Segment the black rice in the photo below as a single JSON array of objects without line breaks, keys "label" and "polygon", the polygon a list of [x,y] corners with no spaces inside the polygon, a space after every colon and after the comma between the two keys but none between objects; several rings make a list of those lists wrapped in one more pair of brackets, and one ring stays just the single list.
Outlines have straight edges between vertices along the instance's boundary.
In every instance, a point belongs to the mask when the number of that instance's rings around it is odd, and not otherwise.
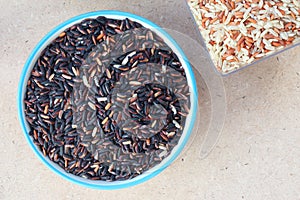
[{"label": "black rice", "polygon": [[178,57],[166,43],[154,32],[138,23],[128,19],[118,20],[100,16],[94,19],[86,19],[65,30],[42,51],[31,72],[28,82],[24,99],[26,119],[30,127],[30,134],[34,143],[45,156],[69,173],[88,179],[110,181],[130,179],[150,169],[159,163],[169,155],[177,144],[183,132],[186,119],[190,109],[189,88],[184,70]]}]

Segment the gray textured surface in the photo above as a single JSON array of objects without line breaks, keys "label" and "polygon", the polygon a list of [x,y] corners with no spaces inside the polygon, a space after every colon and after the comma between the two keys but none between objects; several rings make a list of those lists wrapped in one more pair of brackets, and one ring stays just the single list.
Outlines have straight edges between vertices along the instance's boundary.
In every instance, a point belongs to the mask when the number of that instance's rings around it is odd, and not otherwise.
[{"label": "gray textured surface", "polygon": [[176,30],[194,37],[196,34],[189,14],[183,2],[178,0],[146,1],[135,0],[129,1],[85,1],[81,0],[65,1],[12,0],[8,1],[0,0],[0,7],[1,75],[0,80],[1,89],[0,114],[0,139],[1,143],[0,158],[0,199],[111,199],[260,199],[300,199],[300,101],[300,46],[237,73],[224,78],[227,101],[227,113],[224,128],[219,141],[212,153],[202,161],[198,157],[198,151],[201,140],[197,137],[186,151],[168,168],[162,173],[153,179],[135,187],[118,191],[102,191],[92,190],[69,183],[48,170],[36,157],[24,139],[17,117],[16,94],[20,74],[25,61],[32,49],[43,36],[56,25],[73,16],[90,11],[106,9],[116,9],[131,12],[147,18],[166,28]]}]

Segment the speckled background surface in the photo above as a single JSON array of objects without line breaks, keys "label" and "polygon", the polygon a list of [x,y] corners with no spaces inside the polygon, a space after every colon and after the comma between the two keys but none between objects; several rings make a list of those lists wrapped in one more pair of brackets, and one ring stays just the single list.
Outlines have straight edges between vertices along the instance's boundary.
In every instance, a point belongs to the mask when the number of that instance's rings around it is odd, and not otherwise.
[{"label": "speckled background surface", "polygon": [[[229,76],[223,78],[227,101],[227,112],[225,122],[221,136],[216,146],[209,156],[204,159],[199,159],[199,147],[201,140],[197,135],[186,151],[168,168],[162,173],[146,183],[127,189],[116,191],[101,191],[84,188],[65,181],[46,168],[36,157],[26,142],[18,122],[16,100],[17,86],[22,68],[30,52],[41,38],[56,25],[76,15],[91,11],[106,9],[114,9],[131,12],[150,19],[162,27],[178,31],[197,39],[197,34],[187,8],[183,0],[153,0],[143,1],[139,0],[97,1],[84,0],[64,1],[13,0],[9,1],[0,0],[0,18],[1,66],[0,83],[1,87],[0,114],[0,139],[1,143],[0,156],[0,199],[140,199],[227,199],[231,200],[244,199],[288,199],[295,200],[300,199],[300,71],[300,46]],[[204,103],[207,90],[201,89]],[[205,117],[205,104],[201,105]]]}]

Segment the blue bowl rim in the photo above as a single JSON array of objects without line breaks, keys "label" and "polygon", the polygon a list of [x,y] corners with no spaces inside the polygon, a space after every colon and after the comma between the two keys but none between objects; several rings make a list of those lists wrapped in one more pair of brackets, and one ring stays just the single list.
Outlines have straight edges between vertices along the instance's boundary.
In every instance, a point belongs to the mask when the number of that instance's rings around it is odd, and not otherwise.
[{"label": "blue bowl rim", "polygon": [[[187,142],[193,129],[195,121],[198,104],[198,95],[196,81],[192,69],[188,60],[183,51],[171,36],[167,32],[157,25],[149,20],[134,14],[129,13],[121,11],[113,10],[100,10],[79,15],[72,18],[60,24],[50,31],[47,35],[43,37],[35,47],[28,58],[25,64],[21,73],[18,89],[17,99],[18,115],[22,130],[27,141],[31,148],[39,159],[51,170],[60,176],[69,181],[76,184],[86,187],[94,189],[109,190],[119,189],[131,187],[135,185],[140,184],[156,176],[171,164],[178,156],[183,149]],[[130,182],[122,181],[118,182],[121,184],[115,185],[103,184],[103,185],[88,183],[84,181],[78,180],[68,176],[51,165],[47,159],[39,153],[39,152],[28,133],[26,126],[26,121],[24,117],[22,108],[23,104],[23,93],[24,81],[27,81],[26,76],[34,57],[39,51],[44,44],[54,34],[61,29],[79,20],[83,20],[83,19],[97,16],[97,15],[101,16],[110,15],[117,15],[130,18],[139,20],[153,28],[158,29],[160,33],[164,35],[175,47],[179,53],[186,65],[190,75],[191,87],[193,93],[195,98],[192,105],[195,109],[192,113],[190,125],[188,128],[186,136],[183,140],[180,147],[173,154],[169,155],[172,156],[162,167],[153,172],[148,174],[144,177],[135,181]]]}]

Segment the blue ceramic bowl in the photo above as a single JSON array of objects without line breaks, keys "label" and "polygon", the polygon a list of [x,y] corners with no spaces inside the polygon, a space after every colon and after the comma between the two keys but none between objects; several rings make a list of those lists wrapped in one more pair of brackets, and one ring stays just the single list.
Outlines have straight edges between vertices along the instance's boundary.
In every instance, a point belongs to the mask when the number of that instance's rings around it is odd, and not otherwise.
[{"label": "blue ceramic bowl", "polygon": [[[175,41],[160,27],[146,19],[136,15],[124,12],[108,10],[103,11],[99,11],[83,14],[70,19],[57,26],[52,30],[39,42],[30,55],[25,64],[20,79],[17,98],[18,108],[18,115],[25,138],[32,149],[37,156],[47,167],[60,176],[69,181],[86,187],[105,190],[109,190],[125,188],[133,186],[146,181],[152,178],[161,172],[173,162],[183,149],[187,142],[192,131],[197,112],[198,98],[196,82],[190,65],[186,57],[181,49]],[[32,69],[40,54],[43,49],[64,30],[86,18],[95,18],[98,16],[104,16],[108,18],[121,19],[128,18],[141,24],[145,27],[150,29],[157,33],[170,47],[178,56],[185,70],[188,83],[190,87],[191,95],[191,106],[189,115],[187,117],[183,133],[177,146],[172,150],[171,154],[167,157],[159,164],[138,176],[130,180],[109,182],[103,181],[95,181],[82,178],[66,172],[63,169],[43,155],[34,143],[32,139],[29,135],[30,128],[25,119],[23,98],[26,90],[26,85]]]}]

